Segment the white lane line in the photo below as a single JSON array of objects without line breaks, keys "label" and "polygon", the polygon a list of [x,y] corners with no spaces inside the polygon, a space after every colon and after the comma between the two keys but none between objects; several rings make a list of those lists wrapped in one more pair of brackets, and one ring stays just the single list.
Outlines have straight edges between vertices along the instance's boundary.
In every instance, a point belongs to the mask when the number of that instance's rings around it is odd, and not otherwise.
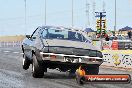
[{"label": "white lane line", "polygon": [[16,54],[20,52],[14,52],[12,53],[16,53]]},{"label": "white lane line", "polygon": [[3,51],[6,53],[11,52],[9,51]]},{"label": "white lane line", "polygon": [[[18,54],[22,54],[23,55],[25,53],[17,52],[13,52],[11,53]],[[4,53],[8,53],[12,51],[3,51]]]},{"label": "white lane line", "polygon": [[19,53],[23,55],[25,53]]}]

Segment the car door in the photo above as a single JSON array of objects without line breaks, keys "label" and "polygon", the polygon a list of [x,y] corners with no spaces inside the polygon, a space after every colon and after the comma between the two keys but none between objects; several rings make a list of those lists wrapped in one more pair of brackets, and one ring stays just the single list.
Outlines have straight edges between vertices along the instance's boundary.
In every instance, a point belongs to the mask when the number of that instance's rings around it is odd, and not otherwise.
[{"label": "car door", "polygon": [[35,42],[37,38],[36,38],[38,34],[39,29],[37,28],[33,33],[30,38],[26,39],[25,42],[25,51],[24,51],[27,57],[31,59],[32,59],[32,51],[35,47]]}]

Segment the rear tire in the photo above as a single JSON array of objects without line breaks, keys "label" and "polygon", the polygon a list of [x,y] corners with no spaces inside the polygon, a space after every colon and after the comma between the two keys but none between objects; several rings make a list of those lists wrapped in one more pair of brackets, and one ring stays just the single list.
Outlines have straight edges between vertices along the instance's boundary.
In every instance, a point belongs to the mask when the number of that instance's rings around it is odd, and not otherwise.
[{"label": "rear tire", "polygon": [[33,55],[33,59],[32,68],[32,76],[35,78],[42,78],[44,76],[44,72],[43,67],[37,60],[35,55]]},{"label": "rear tire", "polygon": [[23,69],[27,70],[28,69],[30,65],[30,61],[25,55],[24,53],[23,58],[23,66],[22,64],[23,68]]},{"label": "rear tire", "polygon": [[86,74],[91,75],[98,75],[99,71],[99,67],[97,66],[93,67],[86,67],[84,68],[86,72]]}]

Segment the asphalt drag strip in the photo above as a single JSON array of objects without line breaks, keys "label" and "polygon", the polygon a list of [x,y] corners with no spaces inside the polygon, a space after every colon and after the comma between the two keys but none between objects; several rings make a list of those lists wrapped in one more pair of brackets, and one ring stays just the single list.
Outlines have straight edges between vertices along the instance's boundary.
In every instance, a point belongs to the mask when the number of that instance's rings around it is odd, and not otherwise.
[{"label": "asphalt drag strip", "polygon": [[[48,71],[43,78],[33,78],[32,75],[31,67],[27,70],[26,71],[22,69],[22,52],[20,48],[0,48],[0,88],[131,88],[132,84],[132,83],[128,84],[91,84],[91,83],[81,86],[77,84],[74,76],[72,77],[69,76],[68,73],[64,72],[60,72],[56,70],[48,69]],[[100,68],[100,74],[130,74],[132,77],[132,71],[123,71],[115,69],[105,68]],[[5,51],[7,52],[4,52]]]}]

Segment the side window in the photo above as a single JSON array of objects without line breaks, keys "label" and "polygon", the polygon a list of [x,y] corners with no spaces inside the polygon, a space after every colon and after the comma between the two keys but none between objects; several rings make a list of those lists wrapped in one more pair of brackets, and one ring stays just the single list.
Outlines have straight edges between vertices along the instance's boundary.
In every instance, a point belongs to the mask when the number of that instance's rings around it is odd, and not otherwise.
[{"label": "side window", "polygon": [[86,39],[82,34],[82,37],[84,39],[82,39],[84,43],[86,40]]},{"label": "side window", "polygon": [[43,38],[48,38],[48,35],[47,30],[43,30],[42,35]]}]

